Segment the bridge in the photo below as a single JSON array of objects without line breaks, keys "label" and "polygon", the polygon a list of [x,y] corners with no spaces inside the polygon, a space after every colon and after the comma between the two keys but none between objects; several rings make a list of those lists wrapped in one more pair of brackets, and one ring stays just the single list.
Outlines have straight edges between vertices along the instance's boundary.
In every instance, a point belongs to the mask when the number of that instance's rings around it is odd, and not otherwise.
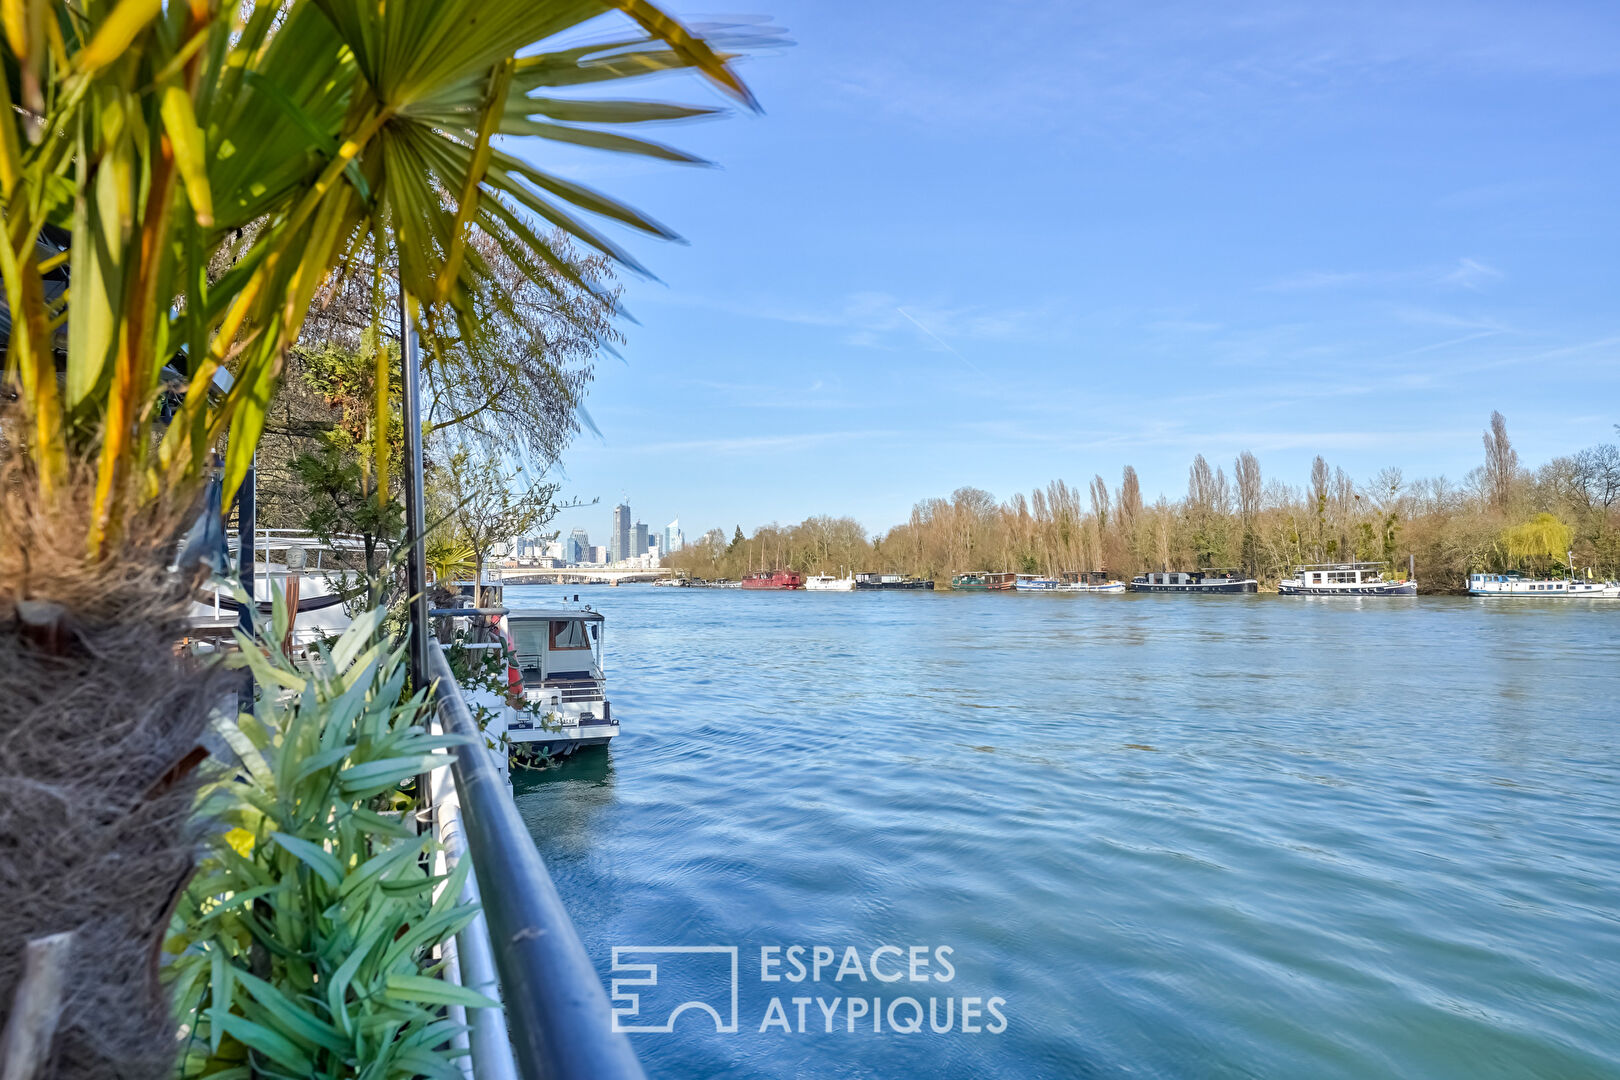
[{"label": "bridge", "polygon": [[513,567],[501,569],[499,581],[501,585],[555,585],[616,584],[630,582],[648,582],[673,576],[676,572],[670,568],[621,568],[576,566],[555,568],[533,568]]}]

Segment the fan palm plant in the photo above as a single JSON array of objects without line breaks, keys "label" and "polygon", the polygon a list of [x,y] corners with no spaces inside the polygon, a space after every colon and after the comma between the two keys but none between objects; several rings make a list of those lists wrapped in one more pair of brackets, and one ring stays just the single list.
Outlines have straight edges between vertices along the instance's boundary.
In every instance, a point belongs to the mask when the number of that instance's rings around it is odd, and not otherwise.
[{"label": "fan palm plant", "polygon": [[[572,272],[533,224],[537,219],[622,262],[630,259],[581,215],[605,218],[657,237],[670,234],[641,213],[495,145],[503,135],[690,162],[684,153],[621,131],[624,125],[702,115],[712,108],[596,97],[600,83],[691,67],[733,98],[752,103],[723,54],[645,0],[237,0],[8,0],[0,8],[0,277],[4,279],[5,415],[0,420],[0,686],[0,834],[26,839],[0,872],[0,1011],[10,1008],[23,941],[57,930],[81,931],[57,1042],[65,1070],[146,1072],[173,1051],[150,961],[191,858],[184,825],[193,794],[185,779],[210,694],[174,649],[193,581],[167,570],[176,537],[221,449],[225,508],[247,472],[284,359],[316,291],[351,265],[394,266],[426,341],[477,339],[490,267],[470,237],[488,235],[541,285]],[[604,38],[582,45],[577,30],[601,16]],[[378,401],[387,402],[387,356],[378,353]]]}]

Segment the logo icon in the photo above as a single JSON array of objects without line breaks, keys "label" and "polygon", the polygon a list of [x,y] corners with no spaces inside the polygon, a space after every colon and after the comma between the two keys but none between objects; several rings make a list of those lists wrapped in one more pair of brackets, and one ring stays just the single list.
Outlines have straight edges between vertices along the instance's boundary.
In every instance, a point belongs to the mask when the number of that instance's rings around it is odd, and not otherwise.
[{"label": "logo icon", "polygon": [[631,1033],[671,1033],[678,1017],[691,1008],[706,1013],[713,1019],[716,1033],[734,1033],[738,1030],[739,962],[737,946],[614,946],[612,952],[612,1031]]}]

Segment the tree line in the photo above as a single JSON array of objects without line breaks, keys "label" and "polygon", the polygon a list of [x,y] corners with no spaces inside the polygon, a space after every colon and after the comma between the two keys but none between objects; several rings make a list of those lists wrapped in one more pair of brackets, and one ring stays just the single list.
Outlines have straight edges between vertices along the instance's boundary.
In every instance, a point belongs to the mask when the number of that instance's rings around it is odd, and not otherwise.
[{"label": "tree line", "polygon": [[1620,446],[1606,442],[1531,468],[1521,464],[1499,411],[1483,433],[1483,462],[1457,483],[1441,476],[1409,480],[1393,466],[1360,481],[1317,455],[1303,485],[1267,477],[1254,453],[1240,453],[1227,468],[1198,455],[1189,466],[1186,496],[1145,501],[1136,470],[1127,464],[1113,487],[1099,474],[1082,486],[1059,480],[999,502],[991,493],[971,486],[916,503],[906,521],[874,536],[850,517],[815,516],[795,525],[764,525],[749,536],[714,529],[664,563],[703,579],[728,579],[761,569],[793,569],[808,573],[887,572],[947,581],[954,572],[983,569],[1053,575],[1067,571],[1105,570],[1122,580],[1142,571],[1234,567],[1264,582],[1274,582],[1302,563],[1380,561],[1404,570],[1410,558],[1424,591],[1459,591],[1470,572],[1516,569],[1553,573],[1575,568],[1610,576],[1620,570]]}]

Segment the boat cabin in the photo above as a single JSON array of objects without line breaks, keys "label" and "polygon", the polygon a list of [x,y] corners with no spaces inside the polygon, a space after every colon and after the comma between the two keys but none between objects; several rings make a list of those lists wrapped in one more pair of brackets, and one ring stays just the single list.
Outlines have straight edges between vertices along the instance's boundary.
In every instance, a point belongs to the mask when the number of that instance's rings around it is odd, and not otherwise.
[{"label": "boat cabin", "polygon": [[1359,563],[1306,565],[1299,568],[1298,577],[1305,586],[1356,585],[1381,582],[1383,578],[1384,563],[1358,562]]},{"label": "boat cabin", "polygon": [[1234,580],[1230,574],[1218,571],[1209,572],[1150,572],[1133,579],[1138,582],[1155,585],[1192,585],[1208,583],[1223,583]]},{"label": "boat cabin", "polygon": [[542,688],[566,688],[572,698],[587,690],[594,690],[596,698],[600,700],[604,677],[602,662],[602,615],[587,608],[560,608],[556,609],[519,609],[508,612],[508,622],[513,646],[526,691]]}]

